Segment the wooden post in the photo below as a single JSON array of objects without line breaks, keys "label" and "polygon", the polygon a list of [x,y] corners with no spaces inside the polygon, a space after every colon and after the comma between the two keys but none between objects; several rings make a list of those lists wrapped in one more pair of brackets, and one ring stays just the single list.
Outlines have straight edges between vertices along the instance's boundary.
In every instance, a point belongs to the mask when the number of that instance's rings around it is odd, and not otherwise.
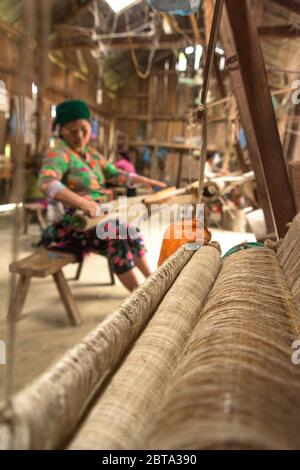
[{"label": "wooden post", "polygon": [[225,10],[224,11],[220,29],[221,39],[227,58],[227,67],[230,74],[233,89],[237,102],[240,116],[246,136],[253,169],[255,173],[258,197],[260,203],[264,213],[268,233],[274,233],[274,226],[269,196],[267,192],[264,175],[260,160],[259,151],[247,103],[246,95],[243,86],[242,78],[235,47],[227,14]]},{"label": "wooden post", "polygon": [[184,155],[184,151],[180,151],[179,156],[178,166],[177,181],[177,188],[180,188],[182,172],[183,160]]},{"label": "wooden post", "polygon": [[213,18],[214,6],[212,0],[204,0],[203,4],[204,14],[205,34],[205,40],[206,46],[209,42],[209,40],[212,23]]},{"label": "wooden post", "polygon": [[249,171],[249,167],[247,165],[245,160],[243,151],[239,142],[236,142],[235,147],[237,157],[241,171],[244,173]]},{"label": "wooden post", "polygon": [[[251,14],[250,4],[248,0],[225,0],[228,18],[225,11],[221,32],[224,46],[228,55],[227,60],[232,78],[241,116],[245,129],[254,170],[256,175],[260,197],[266,217],[269,231],[272,219],[277,237],[283,237],[287,231],[286,224],[292,220],[296,213],[292,193],[289,182],[277,125],[263,57],[255,24]],[[268,205],[271,211],[271,220]]]},{"label": "wooden post", "polygon": [[117,118],[113,117],[110,119],[109,132],[109,137],[108,154],[108,158],[110,162],[115,162],[116,160],[117,141],[116,130],[116,119]]},{"label": "wooden post", "polygon": [[44,101],[48,71],[48,60],[49,40],[51,9],[49,0],[44,0],[41,2],[37,2],[36,7],[36,44],[37,42],[36,59],[37,83],[38,87],[37,104],[36,137],[36,152],[42,152],[47,145],[48,139],[47,130],[47,118],[46,114],[47,110],[45,108]]}]

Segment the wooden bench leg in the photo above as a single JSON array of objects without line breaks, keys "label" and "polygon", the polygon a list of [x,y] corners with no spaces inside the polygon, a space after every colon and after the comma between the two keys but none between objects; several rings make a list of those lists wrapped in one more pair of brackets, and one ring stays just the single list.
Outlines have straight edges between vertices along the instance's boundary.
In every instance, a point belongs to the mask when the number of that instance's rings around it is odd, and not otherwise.
[{"label": "wooden bench leg", "polygon": [[24,220],[24,224],[23,233],[24,235],[28,233],[28,229],[31,218],[31,211],[24,208],[24,216],[23,214]]},{"label": "wooden bench leg", "polygon": [[9,307],[7,320],[10,322],[15,322],[20,320],[20,319],[30,284],[31,276],[27,276],[23,274],[20,274],[17,285],[14,297],[11,300]]},{"label": "wooden bench leg", "polygon": [[76,274],[73,280],[78,281],[80,278],[83,267],[84,261],[83,259],[79,264],[77,270]]},{"label": "wooden bench leg", "polygon": [[38,208],[36,212],[39,225],[42,233],[47,228],[47,224],[43,216],[42,209],[40,208]]},{"label": "wooden bench leg", "polygon": [[61,269],[57,273],[53,274],[53,277],[65,308],[71,324],[74,326],[79,326],[82,322],[82,320],[79,311],[72,293]]},{"label": "wooden bench leg", "polygon": [[111,285],[115,285],[115,279],[111,264],[110,260],[108,258],[108,267],[110,276],[111,284]]}]

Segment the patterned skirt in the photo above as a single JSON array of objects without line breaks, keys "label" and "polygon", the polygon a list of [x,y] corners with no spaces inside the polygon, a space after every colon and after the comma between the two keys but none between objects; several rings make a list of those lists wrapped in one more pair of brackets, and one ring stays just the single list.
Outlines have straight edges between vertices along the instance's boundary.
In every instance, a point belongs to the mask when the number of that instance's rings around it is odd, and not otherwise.
[{"label": "patterned skirt", "polygon": [[[135,259],[146,255],[146,251],[143,238],[138,228],[133,229],[129,226],[116,220],[106,222],[96,230],[96,228],[83,232],[74,231],[70,223],[71,215],[66,213],[61,221],[48,227],[44,232],[40,245],[45,246],[46,248],[70,252],[75,255],[78,261],[82,261],[85,255],[91,252],[96,253],[109,258],[113,271],[117,274],[123,274],[129,271],[135,267]],[[113,233],[113,237],[104,235]],[[99,233],[105,234],[99,238]]]}]

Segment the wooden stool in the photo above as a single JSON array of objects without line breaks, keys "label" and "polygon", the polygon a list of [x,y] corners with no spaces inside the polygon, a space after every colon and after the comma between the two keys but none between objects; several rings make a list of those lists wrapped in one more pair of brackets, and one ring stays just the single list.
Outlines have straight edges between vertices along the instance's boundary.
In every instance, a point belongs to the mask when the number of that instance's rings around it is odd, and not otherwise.
[{"label": "wooden stool", "polygon": [[46,220],[45,219],[43,215],[43,213],[45,210],[45,206],[42,204],[38,202],[34,203],[25,203],[24,206],[24,229],[22,233],[27,234],[30,221],[31,221],[32,215],[36,215],[41,231],[45,230],[47,226]]},{"label": "wooden stool", "polygon": [[21,260],[11,264],[9,268],[12,273],[19,274],[15,295],[11,302],[8,313],[8,321],[17,321],[20,319],[32,276],[33,277],[42,278],[52,275],[67,313],[71,325],[76,326],[80,325],[82,321],[77,305],[63,273],[62,268],[70,263],[76,263],[75,257],[71,254],[41,249],[32,255]]}]

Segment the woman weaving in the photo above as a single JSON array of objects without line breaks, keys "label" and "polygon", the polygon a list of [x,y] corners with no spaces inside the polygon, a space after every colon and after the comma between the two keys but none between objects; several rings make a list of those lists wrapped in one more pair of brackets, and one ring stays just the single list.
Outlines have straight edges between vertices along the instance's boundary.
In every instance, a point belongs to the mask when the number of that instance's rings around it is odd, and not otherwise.
[{"label": "woman weaving", "polygon": [[55,125],[59,125],[59,131],[60,138],[56,143],[55,147],[49,150],[43,163],[39,177],[39,186],[42,192],[53,202],[63,204],[64,210],[60,219],[48,227],[43,236],[42,244],[48,248],[53,247],[74,253],[80,261],[85,254],[92,251],[100,254],[109,258],[113,269],[125,287],[132,291],[140,285],[134,269],[136,266],[146,278],[152,274],[145,256],[146,252],[142,236],[131,238],[127,230],[127,239],[119,239],[118,235],[121,223],[114,221],[117,225],[116,239],[107,238],[103,240],[98,238],[95,228],[82,233],[77,232],[72,228],[70,221],[75,209],[79,209],[92,218],[97,216],[99,204],[109,202],[111,192],[104,188],[107,181],[120,185],[140,184],[164,188],[165,184],[133,173],[129,173],[119,170],[89,145],[91,133],[90,112],[86,103],[78,99],[64,102],[57,106]]}]

